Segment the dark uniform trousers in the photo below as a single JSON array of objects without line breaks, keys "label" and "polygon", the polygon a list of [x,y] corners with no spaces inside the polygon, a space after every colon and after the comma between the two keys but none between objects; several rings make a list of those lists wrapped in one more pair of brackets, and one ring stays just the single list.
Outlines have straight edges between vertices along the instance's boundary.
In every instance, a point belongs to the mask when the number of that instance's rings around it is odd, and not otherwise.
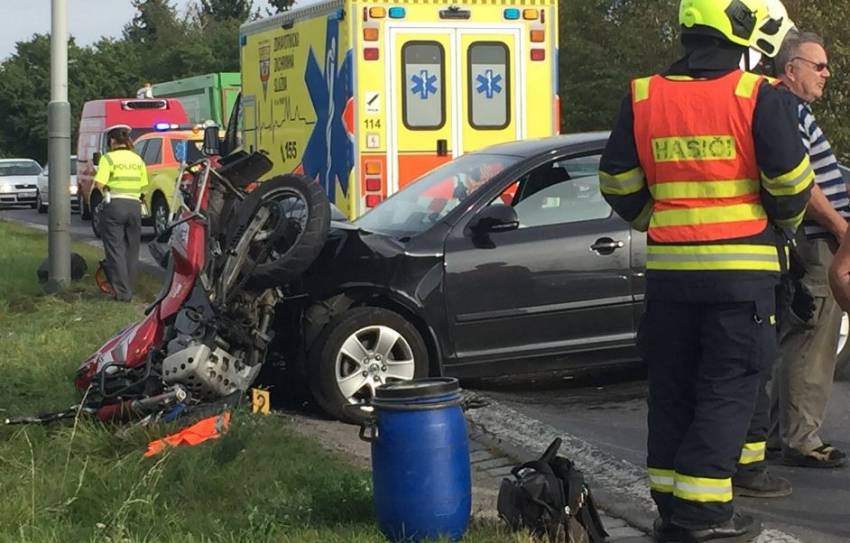
[{"label": "dark uniform trousers", "polygon": [[138,263],[141,232],[141,205],[138,199],[117,198],[113,197],[110,203],[106,204],[103,213],[102,237],[106,259],[105,268],[108,279],[114,290],[117,299],[127,301],[131,299],[136,278]]},{"label": "dark uniform trousers", "polygon": [[[766,370],[776,356],[775,303],[773,290],[754,293],[751,301],[701,302],[651,299],[647,301],[638,340],[641,353],[649,368],[648,455],[652,495],[663,518],[686,528],[700,528],[727,521],[733,514],[731,481],[750,427],[759,391],[764,385]],[[758,426],[766,432],[767,424],[759,422]]]}]

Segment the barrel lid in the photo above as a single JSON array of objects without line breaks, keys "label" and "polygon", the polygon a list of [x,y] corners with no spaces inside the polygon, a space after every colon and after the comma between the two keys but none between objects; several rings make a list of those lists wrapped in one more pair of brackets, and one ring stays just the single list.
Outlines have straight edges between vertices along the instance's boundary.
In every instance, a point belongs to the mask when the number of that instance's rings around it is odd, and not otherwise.
[{"label": "barrel lid", "polygon": [[457,379],[452,377],[436,377],[434,378],[425,378],[403,381],[394,382],[380,385],[375,390],[375,399],[403,399],[422,398],[460,392],[459,384]]}]

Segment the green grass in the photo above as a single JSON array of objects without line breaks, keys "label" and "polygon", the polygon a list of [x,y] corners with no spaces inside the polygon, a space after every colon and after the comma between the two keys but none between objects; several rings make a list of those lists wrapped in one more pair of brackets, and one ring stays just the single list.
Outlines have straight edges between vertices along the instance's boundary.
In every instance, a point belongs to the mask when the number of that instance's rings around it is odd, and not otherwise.
[{"label": "green grass", "polygon": [[[142,458],[148,441],[175,431],[176,426],[111,426],[84,419],[42,426],[0,427],[0,542],[220,542],[383,542],[373,516],[370,474],[294,432],[280,416],[257,417],[240,408],[233,415],[230,431],[217,440],[197,446],[172,449],[157,458]],[[88,260],[90,275],[57,296],[44,295],[36,281],[35,270],[47,252],[46,234],[0,220],[0,417],[63,409],[78,401],[71,381],[78,364],[123,326],[137,319],[160,285],[151,277],[140,277],[138,304],[118,304],[98,292],[92,277],[100,251],[84,244],[73,247]],[[474,521],[464,540],[471,543],[531,541],[491,523]]]}]

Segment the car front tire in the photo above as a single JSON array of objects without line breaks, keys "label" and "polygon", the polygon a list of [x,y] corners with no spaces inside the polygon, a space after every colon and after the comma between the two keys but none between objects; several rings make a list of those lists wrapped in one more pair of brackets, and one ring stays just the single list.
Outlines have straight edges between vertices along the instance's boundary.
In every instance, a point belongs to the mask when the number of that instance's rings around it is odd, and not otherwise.
[{"label": "car front tire", "polygon": [[36,209],[39,214],[43,214],[47,213],[47,207],[48,206],[44,205],[42,198],[40,190],[37,194]]},{"label": "car front tire", "polygon": [[90,209],[86,202],[85,198],[79,193],[77,197],[78,198],[79,204],[80,209],[81,219],[85,221],[91,220],[91,214]]},{"label": "car front tire", "polygon": [[164,198],[160,193],[156,193],[152,199],[150,212],[153,224],[153,228],[156,236],[158,237],[166,231],[170,222],[170,215],[169,208]]},{"label": "car front tire", "polygon": [[367,416],[355,406],[370,402],[374,395],[374,389],[381,384],[426,377],[429,365],[426,345],[415,326],[398,313],[386,309],[374,307],[357,307],[349,310],[329,323],[317,339],[310,353],[308,370],[312,393],[318,405],[329,415],[341,421],[357,424],[363,421]]}]

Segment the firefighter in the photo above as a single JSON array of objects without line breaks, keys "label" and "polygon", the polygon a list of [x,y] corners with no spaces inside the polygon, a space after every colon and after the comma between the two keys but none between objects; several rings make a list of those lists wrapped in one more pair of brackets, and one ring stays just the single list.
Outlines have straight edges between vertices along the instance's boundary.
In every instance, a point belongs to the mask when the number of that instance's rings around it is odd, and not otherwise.
[{"label": "firefighter", "polygon": [[117,300],[129,302],[132,298],[138,264],[141,229],[141,200],[142,190],[148,183],[145,162],[135,153],[129,133],[130,127],[123,125],[107,128],[107,136],[109,151],[100,158],[94,180],[99,189],[107,195],[102,213],[102,237],[106,259],[105,265],[106,273]]},{"label": "firefighter", "polygon": [[600,163],[600,188],[612,208],[635,228],[647,232],[646,291],[645,308],[637,343],[649,368],[648,463],[651,492],[661,514],[653,529],[657,541],[745,541],[761,532],[761,522],[750,515],[734,513],[732,479],[745,442],[763,375],[776,357],[774,289],[787,260],[785,239],[794,233],[805,211],[813,178],[808,156],[801,142],[792,97],[760,76],[737,68],[750,46],[775,55],[758,43],[758,30],[769,20],[765,0],[682,0],[679,13],[685,56],[661,74],[633,80]]}]

